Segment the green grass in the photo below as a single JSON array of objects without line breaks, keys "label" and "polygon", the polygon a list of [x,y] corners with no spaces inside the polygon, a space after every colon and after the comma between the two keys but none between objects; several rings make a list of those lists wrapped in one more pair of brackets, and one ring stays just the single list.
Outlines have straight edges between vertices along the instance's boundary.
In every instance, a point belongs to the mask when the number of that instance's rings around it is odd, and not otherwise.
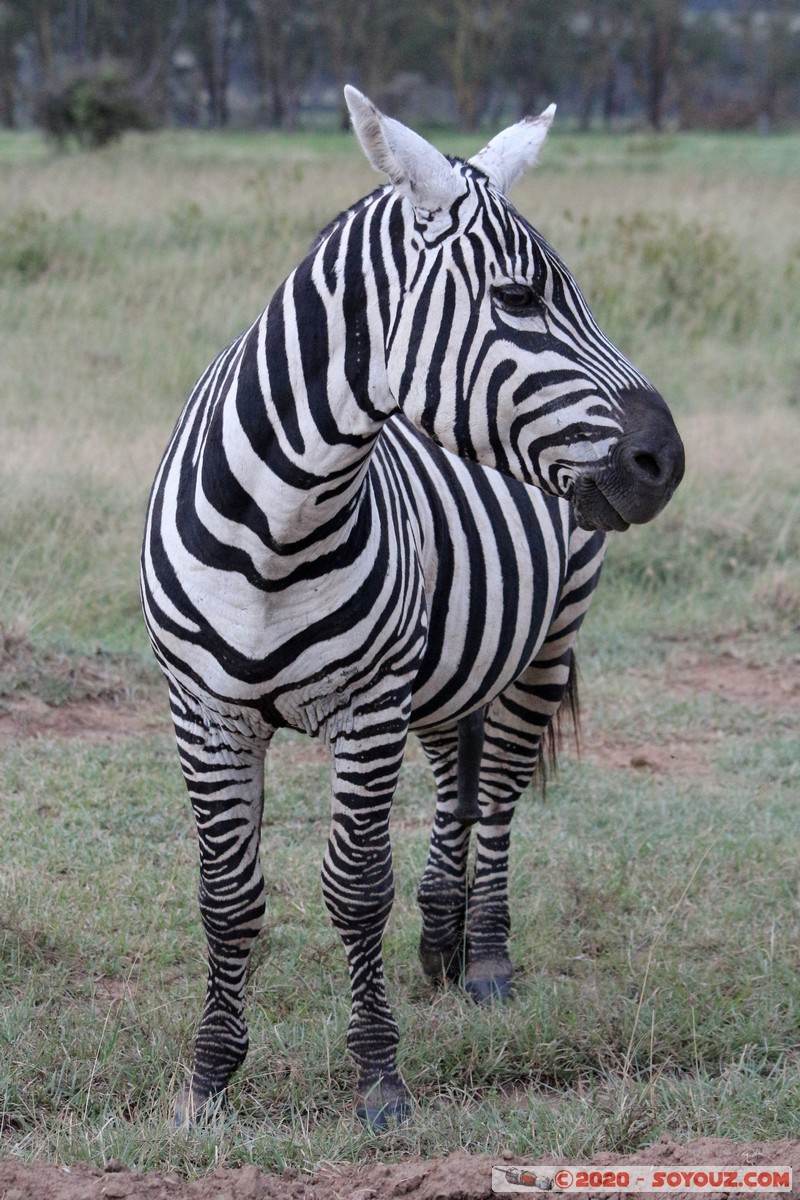
[{"label": "green grass", "polygon": [[286,735],[270,763],[264,837],[269,912],[250,977],[251,1053],[232,1090],[232,1118],[221,1128],[183,1141],[164,1132],[171,1092],[187,1067],[204,982],[203,943],[194,903],[196,876],[190,816],[167,735],[106,746],[27,743],[4,753],[5,803],[0,833],[11,854],[4,876],[0,949],[8,989],[2,1011],[5,1147],[26,1157],[47,1154],[69,1159],[121,1156],[137,1166],[198,1170],[217,1161],[306,1166],[359,1153],[433,1153],[456,1145],[496,1154],[539,1147],[579,1157],[598,1149],[628,1150],[667,1130],[679,1137],[710,1135],[774,1138],[791,1135],[797,1099],[796,899],[800,876],[795,842],[798,738],[780,725],[743,756],[733,713],[704,779],[671,780],[569,760],[543,802],[532,796],[521,806],[514,842],[512,885],[517,1001],[502,1009],[479,1011],[454,988],[437,994],[424,984],[415,956],[419,926],[414,894],[424,857],[431,802],[427,773],[414,755],[397,802],[396,859],[398,894],[387,940],[387,974],[402,1033],[402,1066],[420,1104],[408,1128],[375,1137],[357,1130],[349,1115],[352,1070],[345,1054],[347,980],[344,959],[322,903],[317,873],[326,835],[327,773],[322,756],[309,756],[302,739]]},{"label": "green grass", "polygon": [[[517,1002],[480,1012],[457,991],[426,988],[415,958],[419,921],[414,898],[432,810],[430,780],[418,750],[411,750],[396,807],[397,900],[385,951],[390,991],[401,1028],[403,1070],[420,1104],[408,1126],[376,1137],[357,1128],[350,1114],[353,1073],[345,1053],[347,995],[345,960],[322,903],[317,875],[327,832],[328,776],[322,750],[301,738],[282,737],[270,758],[264,838],[270,908],[250,979],[251,1053],[232,1089],[230,1117],[187,1140],[168,1133],[169,1100],[188,1067],[205,975],[190,814],[138,610],[136,561],[148,486],[184,397],[211,356],[254,317],[320,227],[377,181],[348,138],[158,134],[132,137],[102,153],[55,156],[34,135],[0,135],[0,561],[0,711],[22,699],[58,707],[87,697],[163,714],[162,728],[122,740],[0,740],[0,1150],[27,1158],[84,1159],[195,1171],[253,1160],[269,1168],[454,1149],[557,1152],[576,1159],[646,1144],[663,1132],[753,1139],[792,1136],[798,1104],[798,733],[790,683],[800,654],[800,425],[798,137],[555,137],[538,172],[519,186],[514,200],[564,255],[606,329],[651,377],[671,403],[687,446],[687,478],[658,522],[616,538],[581,643],[587,758],[567,756],[544,801],[531,795],[520,807],[511,863]],[[728,695],[713,672],[732,660],[764,685]],[[631,768],[628,748],[677,757],[668,772]],[[468,154],[478,146],[436,135],[441,146]],[[674,685],[691,666],[693,687]],[[593,744],[617,753],[591,758]]]}]

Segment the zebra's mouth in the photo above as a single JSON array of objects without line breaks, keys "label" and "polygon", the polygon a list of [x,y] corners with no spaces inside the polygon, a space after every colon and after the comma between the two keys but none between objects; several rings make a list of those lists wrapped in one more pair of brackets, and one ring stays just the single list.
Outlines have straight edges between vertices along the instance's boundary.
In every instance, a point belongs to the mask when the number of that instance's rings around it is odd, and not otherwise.
[{"label": "zebra's mouth", "polygon": [[582,475],[576,481],[570,497],[577,523],[581,528],[592,531],[597,530],[607,532],[612,531],[623,532],[629,528],[630,522],[626,521],[609,501],[594,479],[587,475]]},{"label": "zebra's mouth", "polygon": [[632,524],[644,524],[657,516],[668,502],[684,474],[685,460],[683,444],[664,401],[657,392],[643,388],[627,392],[624,398],[625,425],[620,437],[610,449],[604,462],[585,465],[576,478],[571,498],[578,524],[587,530],[624,531]]}]

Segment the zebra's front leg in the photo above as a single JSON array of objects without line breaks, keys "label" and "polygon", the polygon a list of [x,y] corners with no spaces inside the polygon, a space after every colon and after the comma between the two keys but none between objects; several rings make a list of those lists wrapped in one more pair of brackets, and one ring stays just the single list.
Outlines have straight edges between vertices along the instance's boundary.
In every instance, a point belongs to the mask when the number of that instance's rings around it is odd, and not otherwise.
[{"label": "zebra's front leg", "polygon": [[426,865],[417,893],[422,919],[419,955],[426,978],[435,983],[461,981],[464,965],[464,929],[467,895],[467,869],[471,826],[455,816],[459,805],[458,782],[458,728],[454,725],[449,728],[421,736],[421,741],[434,773],[437,795],[436,808]]},{"label": "zebra's front leg", "polygon": [[194,700],[172,693],[171,702],[180,758],[195,815],[200,857],[199,904],[208,944],[208,966],[205,1005],[196,1036],[192,1080],[176,1097],[174,1116],[176,1127],[186,1127],[216,1110],[235,1071],[244,1062],[249,1044],[244,1012],[243,989],[252,946],[262,924],[265,910],[265,888],[258,854],[263,803],[264,759],[268,738],[248,740],[211,723]]},{"label": "zebra's front leg", "polygon": [[394,891],[389,824],[390,809],[405,746],[407,721],[393,713],[385,720],[371,715],[368,728],[337,736],[333,745],[333,785],[331,830],[322,868],[323,894],[334,925],[339,930],[348,959],[352,997],[347,1046],[357,1066],[356,1115],[372,1127],[384,1128],[389,1118],[405,1119],[413,1100],[397,1069],[398,1029],[386,996],[381,943],[393,902]]}]

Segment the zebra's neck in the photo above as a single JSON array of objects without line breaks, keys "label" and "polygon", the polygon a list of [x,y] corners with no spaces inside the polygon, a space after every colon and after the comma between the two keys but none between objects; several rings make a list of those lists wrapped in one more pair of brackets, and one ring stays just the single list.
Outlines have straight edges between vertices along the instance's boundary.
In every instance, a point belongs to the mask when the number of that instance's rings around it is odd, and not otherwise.
[{"label": "zebra's neck", "polygon": [[368,253],[375,259],[371,236],[380,237],[400,204],[380,195],[344,218],[283,284],[258,322],[243,336],[221,386],[204,436],[202,472],[204,500],[227,519],[229,539],[238,524],[248,541],[257,527],[266,555],[292,556],[330,549],[331,543],[345,539],[356,522],[371,453],[385,420],[397,407],[386,378],[386,345],[391,293],[402,287],[395,254],[389,269],[381,259],[379,272],[365,270]]}]

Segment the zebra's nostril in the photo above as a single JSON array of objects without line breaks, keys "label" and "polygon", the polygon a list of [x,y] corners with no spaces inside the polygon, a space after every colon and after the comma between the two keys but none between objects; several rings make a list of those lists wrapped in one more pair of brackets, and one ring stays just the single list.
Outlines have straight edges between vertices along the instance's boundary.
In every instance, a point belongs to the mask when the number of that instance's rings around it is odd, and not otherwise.
[{"label": "zebra's nostril", "polygon": [[660,478],[662,473],[661,468],[656,458],[647,452],[641,452],[634,455],[633,461],[642,474],[648,476],[651,480],[656,481]]}]

